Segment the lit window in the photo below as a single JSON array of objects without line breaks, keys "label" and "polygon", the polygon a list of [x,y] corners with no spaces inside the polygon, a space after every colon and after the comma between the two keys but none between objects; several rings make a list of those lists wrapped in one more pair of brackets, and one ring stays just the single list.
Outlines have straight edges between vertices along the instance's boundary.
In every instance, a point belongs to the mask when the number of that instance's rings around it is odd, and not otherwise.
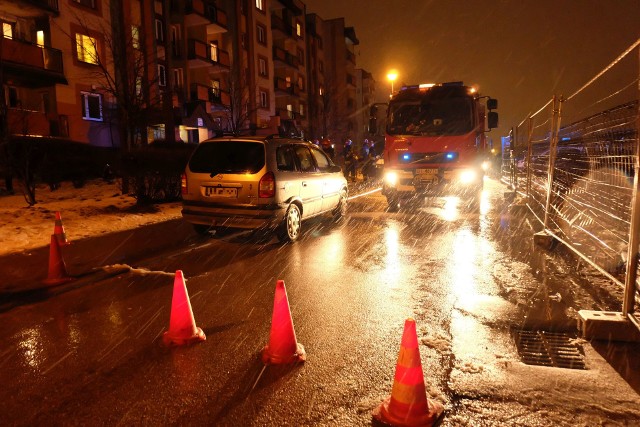
[{"label": "lit window", "polygon": [[181,68],[176,68],[173,70],[174,80],[174,84],[175,88],[182,88],[183,86],[183,69]]},{"label": "lit window", "polygon": [[321,97],[324,93],[323,87],[321,85],[319,88],[319,94]]},{"label": "lit window", "polygon": [[163,22],[159,19],[155,19],[155,36],[157,41],[162,43],[163,41],[164,43],[164,27]]},{"label": "lit window", "polygon": [[76,34],[76,43],[77,59],[83,62],[93,64],[98,64],[97,42],[95,38],[82,34]]},{"label": "lit window", "polygon": [[102,97],[100,94],[88,92],[81,92],[82,113],[82,117],[84,120],[95,121],[103,121],[102,102]]},{"label": "lit window", "polygon": [[214,62],[218,62],[218,47],[217,42],[213,42],[211,43],[210,44],[210,59]]},{"label": "lit window", "polygon": [[260,90],[260,104],[261,108],[269,108],[268,94],[266,91],[262,90]]},{"label": "lit window", "polygon": [[299,37],[303,36],[302,35],[302,27],[300,23],[298,22],[296,22],[296,35]]},{"label": "lit window", "polygon": [[259,43],[265,45],[267,44],[266,37],[266,29],[263,25],[257,24],[257,39]]},{"label": "lit window", "polygon": [[163,87],[166,86],[167,81],[166,80],[166,70],[164,65],[158,65],[158,85]]},{"label": "lit window", "polygon": [[261,57],[258,59],[259,67],[259,72],[260,76],[266,77],[268,76],[267,67],[267,61],[265,58]]},{"label": "lit window", "polygon": [[211,84],[212,92],[215,96],[219,97],[220,95],[220,81],[218,80],[211,80]]},{"label": "lit window", "polygon": [[5,38],[12,39],[13,37],[13,27],[10,23],[4,22],[3,23],[3,35]]},{"label": "lit window", "polygon": [[264,11],[264,6],[265,0],[255,0],[255,4],[257,9],[261,11]]},{"label": "lit window", "polygon": [[139,38],[140,33],[140,29],[138,26],[132,25],[131,28],[131,33],[132,47],[135,49],[140,49],[140,36]]},{"label": "lit window", "polygon": [[299,106],[299,112],[300,116],[304,116],[304,110],[305,112],[304,106],[305,105],[301,104]]}]

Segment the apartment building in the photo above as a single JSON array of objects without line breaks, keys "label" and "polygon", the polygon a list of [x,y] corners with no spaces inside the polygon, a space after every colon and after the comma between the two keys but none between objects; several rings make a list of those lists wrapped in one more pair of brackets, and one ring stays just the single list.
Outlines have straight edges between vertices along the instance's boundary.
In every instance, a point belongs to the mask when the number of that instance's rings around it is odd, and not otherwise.
[{"label": "apartment building", "polygon": [[315,13],[306,14],[307,51],[307,55],[308,119],[308,137],[312,140],[323,140],[328,134],[328,130],[329,124],[327,120],[325,101],[329,99],[325,97],[325,74],[324,41],[325,21]]},{"label": "apartment building", "polygon": [[4,36],[0,41],[0,77],[3,83],[2,98],[10,134],[29,135],[69,139],[98,146],[114,147],[163,140],[197,143],[221,131],[263,133],[283,132],[313,138],[329,137],[337,141],[356,137],[361,127],[355,113],[358,105],[354,47],[358,44],[354,28],[345,26],[343,18],[324,20],[315,14],[307,14],[305,3],[295,0],[0,0],[0,19]]},{"label": "apartment building", "polygon": [[355,117],[356,125],[355,140],[359,145],[366,139],[373,138],[369,131],[369,126],[370,108],[375,102],[375,81],[371,73],[361,68],[355,68],[356,86],[356,96]]},{"label": "apartment building", "polygon": [[340,154],[342,150],[342,143],[348,139],[353,139],[356,135],[357,126],[356,115],[356,82],[355,71],[356,63],[355,48],[359,43],[353,27],[346,27],[344,18],[337,18],[324,21],[324,80],[325,84],[323,96],[327,98],[324,103],[326,119],[328,124],[326,136],[337,143],[337,153]]},{"label": "apartment building", "polygon": [[57,0],[22,2],[3,0],[0,3],[0,21],[3,35],[0,39],[0,75],[3,84],[0,101],[0,114],[9,134],[68,136],[68,125],[66,117],[59,118],[56,91],[57,86],[69,86],[63,65],[63,52],[60,48],[60,43],[52,37],[55,30],[51,28],[52,19],[60,16]]}]

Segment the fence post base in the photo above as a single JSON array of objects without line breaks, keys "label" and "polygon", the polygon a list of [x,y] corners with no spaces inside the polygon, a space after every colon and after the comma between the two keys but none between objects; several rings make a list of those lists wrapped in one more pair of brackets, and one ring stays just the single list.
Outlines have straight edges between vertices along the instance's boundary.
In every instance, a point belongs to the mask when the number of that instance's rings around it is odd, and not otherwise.
[{"label": "fence post base", "polygon": [[544,230],[534,234],[534,243],[539,246],[547,250],[549,250],[553,248],[557,242],[553,236],[549,234],[546,230]]},{"label": "fence post base", "polygon": [[578,328],[581,334],[582,338],[589,340],[601,340],[631,342],[640,342],[640,332],[635,326],[623,313],[619,312],[602,311],[580,310],[578,313]]}]

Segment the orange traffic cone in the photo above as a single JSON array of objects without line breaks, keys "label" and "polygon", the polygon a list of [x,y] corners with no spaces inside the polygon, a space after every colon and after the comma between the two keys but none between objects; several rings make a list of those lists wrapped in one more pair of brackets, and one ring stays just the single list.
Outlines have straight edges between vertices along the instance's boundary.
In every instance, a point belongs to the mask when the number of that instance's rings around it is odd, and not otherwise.
[{"label": "orange traffic cone", "polygon": [[182,270],[177,270],[175,274],[169,330],[163,333],[163,343],[168,346],[175,346],[191,344],[197,342],[206,340],[206,337],[202,329],[196,326],[183,275]]},{"label": "orange traffic cone", "polygon": [[55,235],[51,235],[50,251],[48,273],[48,278],[42,283],[49,285],[58,285],[73,280],[73,278],[68,275],[65,263],[63,259],[57,237]]},{"label": "orange traffic cone", "polygon": [[415,320],[409,317],[405,322],[401,346],[396,368],[395,376],[391,396],[381,403],[373,412],[373,416],[377,421],[395,426],[433,426],[441,416],[444,410],[443,405],[436,401],[428,399],[425,387],[417,337]]},{"label": "orange traffic cone", "polygon": [[262,351],[262,361],[266,364],[285,364],[297,362],[302,362],[306,360],[306,354],[302,344],[297,343],[288,301],[285,285],[283,280],[277,280],[275,294],[270,335],[269,342]]},{"label": "orange traffic cone", "polygon": [[56,237],[60,246],[68,245],[71,243],[67,239],[59,210],[58,212],[57,210],[54,228],[54,234]]}]

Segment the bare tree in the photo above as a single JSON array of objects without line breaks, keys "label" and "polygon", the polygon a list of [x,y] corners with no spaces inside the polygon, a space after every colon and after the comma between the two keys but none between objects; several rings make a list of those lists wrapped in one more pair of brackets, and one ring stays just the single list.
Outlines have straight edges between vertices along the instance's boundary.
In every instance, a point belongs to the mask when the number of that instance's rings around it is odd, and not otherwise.
[{"label": "bare tree", "polygon": [[344,109],[340,108],[340,103],[345,102],[344,98],[340,96],[337,86],[331,77],[327,76],[325,79],[325,85],[322,97],[322,130],[324,137],[337,141],[343,139],[347,133],[347,123],[344,118]]},{"label": "bare tree", "polygon": [[252,103],[250,101],[251,93],[249,85],[247,81],[247,73],[239,70],[236,72],[230,72],[227,77],[227,81],[230,99],[230,103],[225,112],[226,129],[233,134],[236,135],[249,128],[252,112],[256,110],[250,107]]},{"label": "bare tree", "polygon": [[[169,124],[173,125],[173,111],[171,107],[171,79],[167,78],[168,71],[163,76],[149,77],[156,62],[155,57],[146,50],[142,32],[135,28],[125,27],[122,0],[112,0],[110,4],[111,10],[111,21],[93,19],[82,14],[76,14],[74,18],[85,34],[101,34],[100,41],[93,37],[88,37],[89,45],[78,46],[87,61],[94,65],[93,69],[87,72],[87,78],[106,99],[104,113],[105,126],[110,128],[117,127],[121,153],[125,155],[134,147],[146,139],[146,128],[150,111],[161,111],[168,110],[171,117]],[[129,181],[125,169],[122,184],[122,193],[128,193]],[[73,43],[77,43],[72,34],[68,34]],[[158,90],[161,83],[166,86],[165,90]],[[92,23],[94,27],[89,27],[88,22]]]}]

